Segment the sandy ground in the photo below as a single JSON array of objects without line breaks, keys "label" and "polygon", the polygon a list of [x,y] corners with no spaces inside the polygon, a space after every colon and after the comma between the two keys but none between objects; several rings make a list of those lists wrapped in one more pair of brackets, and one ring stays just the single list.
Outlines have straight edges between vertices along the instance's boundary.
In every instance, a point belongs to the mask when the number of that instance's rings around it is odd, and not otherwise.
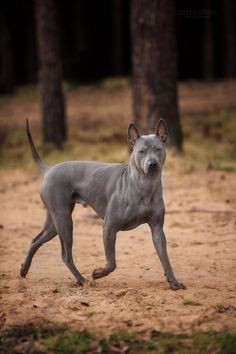
[{"label": "sandy ground", "polygon": [[[90,278],[93,269],[102,266],[105,262],[102,241],[102,222],[95,218],[91,209],[77,206],[74,212],[74,243],[73,250],[75,262],[80,270],[90,282],[83,288],[78,286],[60,258],[60,245],[57,237],[41,248],[35,256],[27,278],[23,279],[19,277],[20,266],[23,261],[31,240],[40,230],[44,220],[45,214],[38,192],[41,176],[36,172],[7,171],[0,174],[1,181],[0,194],[1,207],[0,224],[0,276],[1,280],[0,297],[0,322],[2,329],[14,324],[43,321],[67,322],[73,327],[95,329],[97,333],[108,335],[115,330],[129,330],[145,334],[153,330],[171,331],[180,332],[212,328],[218,329],[229,328],[236,328],[236,255],[236,173],[229,174],[211,171],[184,175],[166,171],[164,178],[165,198],[167,211],[165,225],[169,254],[177,278],[187,286],[187,290],[171,291],[163,276],[163,271],[153,246],[148,226],[144,225],[129,232],[120,232],[117,241],[117,270],[108,276],[93,283]],[[200,304],[196,306],[183,304],[184,299],[192,299]]]}]

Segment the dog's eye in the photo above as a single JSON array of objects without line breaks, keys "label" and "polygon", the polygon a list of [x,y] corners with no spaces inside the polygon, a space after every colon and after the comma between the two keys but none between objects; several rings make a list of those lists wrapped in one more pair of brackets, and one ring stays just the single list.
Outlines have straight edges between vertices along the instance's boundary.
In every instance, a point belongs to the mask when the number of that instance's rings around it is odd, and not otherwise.
[{"label": "dog's eye", "polygon": [[161,150],[161,148],[158,147],[154,149],[157,151],[158,152],[162,151]]},{"label": "dog's eye", "polygon": [[142,155],[146,152],[144,150],[140,150],[138,151],[140,155]]}]

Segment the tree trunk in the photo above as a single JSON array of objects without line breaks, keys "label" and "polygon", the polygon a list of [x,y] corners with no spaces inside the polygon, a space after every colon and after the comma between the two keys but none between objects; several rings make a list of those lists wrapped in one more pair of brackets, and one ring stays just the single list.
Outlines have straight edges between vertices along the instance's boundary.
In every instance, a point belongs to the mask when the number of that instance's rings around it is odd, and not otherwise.
[{"label": "tree trunk", "polygon": [[30,1],[26,1],[23,3],[24,15],[24,20],[26,28],[25,32],[25,36],[24,40],[25,44],[24,53],[25,58],[24,59],[24,69],[25,73],[24,78],[27,83],[34,83],[34,85],[37,81],[37,51],[35,37],[36,36],[35,19],[34,2]]},{"label": "tree trunk", "polygon": [[116,75],[122,75],[124,68],[124,44],[123,40],[124,22],[124,10],[123,1],[119,0],[113,0],[112,3],[112,58],[112,66],[113,74]]},{"label": "tree trunk", "polygon": [[235,0],[228,0],[223,2],[223,7],[224,29],[224,73],[225,77],[230,78],[236,77],[236,25],[235,21],[236,13],[236,5]]},{"label": "tree trunk", "polygon": [[61,55],[59,47],[59,35],[56,8],[56,4],[54,0],[35,0],[38,46],[41,70],[42,96],[42,110],[43,132],[43,140],[47,143],[52,143],[59,148],[61,148],[63,143],[66,139],[66,128],[65,109],[64,98],[62,90],[62,70]]},{"label": "tree trunk", "polygon": [[9,27],[4,17],[5,16],[0,15],[0,93],[8,93],[14,90],[14,65],[13,60],[12,41],[11,34],[9,30]]},{"label": "tree trunk", "polygon": [[159,117],[164,118],[168,126],[170,136],[169,143],[180,151],[182,148],[182,135],[178,109],[177,94],[177,86],[176,82],[177,76],[176,30],[175,23],[175,9],[173,0],[132,0],[131,17],[132,53],[133,79],[133,110],[135,121],[140,128],[145,132],[152,130]]},{"label": "tree trunk", "polygon": [[[210,81],[214,79],[215,75],[215,71],[214,50],[214,37],[213,20],[212,15],[208,15],[210,16],[204,19],[204,29],[203,36],[204,34],[203,43],[203,69],[204,79],[208,81]],[[206,8],[208,9],[212,9],[212,4],[213,6],[212,0],[207,0],[206,3]]]}]

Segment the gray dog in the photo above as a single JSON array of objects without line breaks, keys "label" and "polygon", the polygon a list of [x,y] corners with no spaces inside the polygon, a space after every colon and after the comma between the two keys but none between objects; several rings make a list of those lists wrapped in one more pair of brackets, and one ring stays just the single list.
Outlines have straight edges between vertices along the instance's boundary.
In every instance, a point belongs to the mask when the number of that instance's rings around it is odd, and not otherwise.
[{"label": "gray dog", "polygon": [[73,224],[71,215],[76,203],[91,206],[104,221],[103,228],[103,238],[107,265],[94,271],[92,277],[96,279],[106,276],[116,269],[115,249],[117,231],[133,229],[141,224],[148,223],[151,229],[153,242],[157,253],[163,266],[166,278],[172,290],[185,289],[184,285],[176,280],[170,264],[166,248],[166,241],[163,228],[165,209],[162,194],[161,172],[166,157],[165,144],[168,134],[165,122],[161,118],[156,127],[155,134],[141,135],[133,123],[129,125],[128,132],[128,140],[133,149],[129,164],[111,164],[98,162],[76,161],[66,162],[50,167],[43,163],[36,150],[29,130],[28,121],[26,129],[33,157],[44,174],[41,190],[41,198],[47,209],[47,216],[44,227],[37,237],[33,239],[28,253],[21,270],[22,278],[27,275],[33,257],[37,250],[46,242],[58,235],[61,243],[62,259],[79,283],[83,285],[86,281],[74,264],[72,253],[72,236]]}]

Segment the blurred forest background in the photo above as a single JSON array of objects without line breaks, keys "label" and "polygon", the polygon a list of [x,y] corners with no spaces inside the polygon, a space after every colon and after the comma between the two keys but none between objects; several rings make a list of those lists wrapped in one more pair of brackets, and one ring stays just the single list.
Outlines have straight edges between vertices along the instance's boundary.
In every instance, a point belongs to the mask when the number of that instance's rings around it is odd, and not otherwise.
[{"label": "blurred forest background", "polygon": [[[0,353],[185,353],[236,354],[235,259],[236,210],[236,107],[236,0],[5,0],[1,0],[0,6],[0,201],[2,206],[0,216],[0,300]],[[91,272],[105,261],[101,235],[101,223],[88,208],[76,207],[74,213],[74,253],[89,284],[80,289],[70,277],[60,259],[60,246],[57,238],[47,244],[34,259],[29,277],[19,280],[19,270],[30,240],[41,228],[45,212],[38,193],[41,175],[32,157],[25,131],[26,118],[28,118],[34,142],[43,160],[50,165],[69,160],[100,160],[106,162],[128,163],[130,156],[126,131],[132,120],[144,134],[153,131],[158,118],[165,118],[169,129],[168,151],[163,178],[166,210],[165,227],[168,236],[168,248],[179,278],[187,285],[187,290],[171,293],[163,277],[163,272],[151,243],[149,228],[144,225],[121,236],[117,242],[118,268],[111,276],[90,284]]]},{"label": "blurred forest background", "polygon": [[16,148],[19,155],[23,139],[22,134],[25,118],[28,117],[34,129],[38,132],[41,125],[43,140],[47,143],[52,143],[61,149],[68,136],[71,142],[75,136],[78,141],[94,139],[92,132],[96,127],[96,140],[100,136],[102,142],[109,140],[114,143],[125,142],[121,138],[128,123],[133,119],[144,132],[150,131],[159,117],[163,117],[167,121],[171,136],[170,143],[181,151],[188,142],[194,143],[194,138],[197,133],[196,143],[202,136],[207,144],[205,165],[220,165],[211,161],[222,159],[223,156],[209,157],[209,147],[214,154],[219,148],[214,148],[219,142],[227,144],[222,150],[227,151],[226,164],[230,161],[231,170],[233,157],[236,150],[232,129],[235,116],[236,36],[236,3],[232,0],[169,1],[139,0],[103,0],[98,2],[78,0],[57,1],[51,0],[12,0],[1,2],[0,27],[0,64],[1,144],[3,148]]},{"label": "blurred forest background", "polygon": [[[110,76],[129,76],[131,72],[130,0],[104,0],[100,1],[84,0],[56,1],[59,20],[60,39],[63,64],[63,77],[66,81],[76,83],[91,83]],[[231,78],[236,76],[236,40],[235,17],[235,1],[211,0],[176,0],[176,15],[178,50],[178,80],[185,80],[193,79],[200,80]],[[1,11],[0,54],[1,60],[0,89],[1,93],[11,92],[17,85],[37,83],[40,69],[38,60],[36,34],[34,1],[28,0],[1,1]]]}]

